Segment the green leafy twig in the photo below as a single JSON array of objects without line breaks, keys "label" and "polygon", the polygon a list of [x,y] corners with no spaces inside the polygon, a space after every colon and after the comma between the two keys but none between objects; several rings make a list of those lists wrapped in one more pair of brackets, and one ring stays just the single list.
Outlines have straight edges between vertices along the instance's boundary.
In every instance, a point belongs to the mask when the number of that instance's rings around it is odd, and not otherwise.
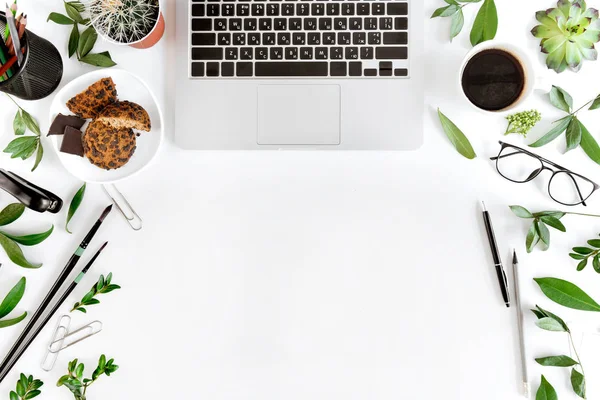
[{"label": "green leafy twig", "polygon": [[600,239],[591,239],[586,242],[591,247],[584,246],[574,247],[572,248],[573,252],[568,255],[573,259],[579,261],[577,267],[577,271],[583,270],[587,265],[590,259],[592,260],[592,265],[594,270],[598,273],[600,273]]},{"label": "green leafy twig", "polygon": [[71,312],[76,310],[81,312],[86,313],[87,311],[84,306],[89,306],[101,303],[99,300],[94,297],[99,294],[104,294],[109,293],[114,290],[122,288],[118,285],[111,283],[112,279],[112,272],[107,275],[106,279],[103,274],[102,276],[101,274],[97,282],[83,298],[80,302],[76,302],[72,307]]},{"label": "green leafy twig", "polygon": [[536,110],[529,110],[510,115],[507,116],[508,125],[504,135],[512,133],[522,134],[525,138],[527,134],[541,119],[541,113]]},{"label": "green leafy twig", "polygon": [[573,212],[551,211],[544,211],[533,213],[521,206],[517,205],[508,206],[516,216],[525,219],[533,219],[533,223],[529,229],[526,238],[526,249],[529,254],[539,242],[541,249],[546,252],[550,245],[550,233],[548,226],[553,228],[562,232],[566,232],[566,228],[560,220],[564,215],[576,215],[594,217],[600,217],[600,215],[589,214]]},{"label": "green leafy twig", "polygon": [[563,367],[571,367],[571,374],[570,378],[573,390],[580,397],[586,399],[586,387],[585,372],[573,340],[572,334],[566,323],[559,317],[552,313],[536,305],[536,309],[531,310],[537,317],[536,325],[542,329],[554,332],[563,332],[567,333],[570,346],[575,356],[576,360],[566,355],[561,355],[536,358],[537,363],[544,366]]},{"label": "green leafy twig", "polygon": [[[43,157],[43,148],[40,137],[41,132],[37,121],[14,100],[10,95],[6,95],[18,108],[18,109],[13,121],[13,129],[15,135],[20,136],[10,142],[4,150],[5,153],[11,154],[11,158],[20,158],[26,160],[36,153],[36,157],[34,165],[31,171],[35,171],[39,165]],[[23,136],[28,128],[36,136]]]},{"label": "green leafy twig", "polygon": [[554,85],[549,93],[550,102],[557,108],[567,113],[567,115],[553,123],[554,127],[543,136],[533,143],[528,146],[533,147],[540,147],[551,142],[566,131],[566,150],[568,151],[576,148],[580,146],[588,156],[595,162],[600,164],[600,147],[588,130],[577,117],[577,113],[590,104],[589,110],[594,110],[600,107],[600,95],[584,104],[573,112],[573,99],[570,94],[563,89]]},{"label": "green leafy twig", "polygon": [[91,385],[103,374],[109,376],[117,370],[119,366],[114,364],[114,359],[106,360],[106,356],[104,354],[100,356],[97,368],[94,371],[91,378],[83,378],[84,367],[84,363],[78,363],[78,359],[75,359],[68,364],[68,374],[63,376],[58,380],[57,385],[58,387],[63,386],[67,387],[73,394],[76,400],[86,400],[86,394],[87,388]]},{"label": "green leafy twig", "polygon": [[[94,27],[90,25],[90,20],[83,17],[81,13],[85,11],[85,5],[79,1],[63,1],[67,15],[54,12],[50,13],[47,19],[61,25],[72,25],[72,28],[68,43],[68,49],[69,59],[75,54],[79,62],[85,63],[99,67],[111,67],[116,65],[108,52],[92,53],[91,52],[97,40],[98,36]],[[79,24],[87,27],[81,34],[79,30]]]},{"label": "green leafy twig", "polygon": [[467,138],[461,130],[448,118],[438,108],[437,112],[442,126],[448,138],[458,152],[466,158],[473,159],[477,156],[473,149],[471,144]]},{"label": "green leafy twig", "polygon": [[27,400],[32,399],[38,396],[42,392],[38,389],[44,385],[42,381],[38,379],[34,379],[32,375],[27,376],[21,373],[20,378],[17,382],[16,387],[16,391],[11,391],[9,396],[11,400]]},{"label": "green leafy twig", "polygon": [[[52,234],[54,225],[49,230],[40,233],[21,236],[10,234],[0,230],[0,245],[5,251],[11,261],[20,266],[26,268],[39,268],[43,264],[34,264],[28,261],[25,257],[22,250],[18,245],[29,246],[36,245],[44,241]],[[4,226],[10,224],[20,218],[24,212],[25,206],[19,203],[15,203],[7,206],[0,212],[0,226]]]},{"label": "green leafy twig", "polygon": [[[498,25],[498,17],[496,7],[494,0],[484,0],[474,21],[470,34],[470,41],[473,46],[483,42],[494,38],[496,34]],[[482,2],[482,0],[444,0],[448,5],[435,10],[430,18],[443,17],[451,17],[452,20],[450,32],[450,40],[457,36],[461,31],[464,25],[464,15],[462,9],[469,4]]]},{"label": "green leafy twig", "polygon": [[20,322],[27,316],[27,311],[18,317],[11,319],[1,320],[14,310],[22,298],[25,291],[26,283],[26,278],[24,277],[19,280],[19,281],[11,290],[6,296],[0,305],[0,328],[8,327],[16,324]]},{"label": "green leafy twig", "polygon": [[76,193],[71,201],[69,208],[67,217],[65,225],[65,230],[69,233],[73,233],[68,229],[68,225],[74,215],[78,209],[84,197],[86,188],[86,182],[81,187]]}]

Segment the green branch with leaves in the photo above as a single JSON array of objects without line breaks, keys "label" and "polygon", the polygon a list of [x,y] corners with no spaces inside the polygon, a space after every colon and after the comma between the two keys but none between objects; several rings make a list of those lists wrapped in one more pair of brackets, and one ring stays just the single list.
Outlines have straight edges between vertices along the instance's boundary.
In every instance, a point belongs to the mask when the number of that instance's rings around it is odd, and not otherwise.
[{"label": "green branch with leaves", "polygon": [[39,379],[35,379],[32,375],[27,376],[21,373],[20,378],[17,382],[15,391],[11,391],[9,395],[10,400],[27,400],[32,399],[36,397],[41,394],[40,387],[43,386],[43,382]]},{"label": "green branch with leaves", "polygon": [[[39,244],[48,238],[53,232],[54,226],[52,225],[50,229],[44,232],[34,234],[20,235],[10,234],[0,229],[0,245],[5,251],[10,260],[21,267],[35,269],[40,268],[43,264],[34,264],[28,261],[25,257],[22,250],[19,245],[26,246],[33,246]],[[5,207],[0,213],[0,226],[8,225],[14,222],[21,217],[25,210],[25,205],[18,203],[14,203]]]},{"label": "green branch with leaves", "polygon": [[478,3],[482,4],[473,23],[470,34],[470,42],[474,46],[485,41],[494,39],[496,35],[498,26],[498,18],[496,6],[494,0],[465,0],[444,0],[448,5],[435,10],[430,18],[443,17],[451,17],[450,42],[462,31],[464,24],[464,15],[462,9],[469,4]]},{"label": "green branch with leaves", "polygon": [[575,110],[573,106],[573,99],[571,95],[563,89],[554,85],[549,93],[549,99],[552,105],[569,114],[564,117],[554,122],[554,127],[543,136],[529,146],[534,148],[543,146],[551,142],[563,133],[565,133],[566,141],[566,151],[569,151],[580,146],[588,156],[588,157],[600,165],[600,147],[589,131],[577,117],[577,113],[589,105],[588,110],[595,110],[600,108],[600,95],[587,102],[582,106]]},{"label": "green branch with leaves", "polygon": [[86,400],[86,392],[89,386],[93,384],[100,376],[104,375],[109,376],[117,370],[119,366],[114,364],[114,359],[106,360],[106,356],[103,354],[99,359],[98,365],[92,374],[92,378],[83,378],[84,369],[85,367],[83,363],[78,363],[78,359],[75,359],[68,364],[68,374],[63,376],[57,381],[57,387],[64,386],[66,387],[71,391],[75,398],[75,400]]},{"label": "green branch with leaves", "polygon": [[76,302],[72,307],[71,312],[76,311],[76,310],[85,313],[87,312],[85,306],[89,306],[101,303],[96,297],[99,294],[106,294],[121,288],[120,286],[112,283],[112,272],[107,275],[106,279],[103,274],[102,276],[101,274],[97,282],[83,298],[80,302]]},{"label": "green branch with leaves", "polygon": [[[72,25],[72,28],[68,43],[68,54],[70,59],[75,54],[79,62],[85,63],[99,67],[111,67],[116,65],[107,51],[99,53],[90,53],[97,41],[98,35],[94,27],[90,25],[90,18],[84,18],[81,13],[85,12],[85,5],[79,1],[63,1],[67,15],[55,12],[49,14],[47,21],[51,21],[61,25]],[[87,26],[87,28],[80,34],[79,25]]]},{"label": "green branch with leaves", "polygon": [[22,298],[24,294],[26,286],[26,278],[22,277],[18,282],[9,292],[4,299],[0,305],[0,328],[12,326],[22,321],[27,315],[27,311],[18,317],[10,319],[2,319],[12,312],[16,307]]},{"label": "green branch with leaves", "polygon": [[577,267],[577,271],[582,271],[587,265],[590,260],[592,260],[592,266],[594,270],[598,273],[600,273],[600,239],[591,239],[587,241],[587,246],[577,246],[572,248],[573,253],[569,253],[569,256],[573,259],[579,261]]},{"label": "green branch with leaves", "polygon": [[[13,121],[13,126],[14,134],[19,137],[11,141],[4,150],[4,153],[10,153],[12,158],[21,158],[23,161],[29,158],[35,153],[36,155],[35,162],[31,171],[35,171],[39,165],[43,157],[43,148],[40,136],[41,132],[37,121],[14,100],[10,95],[6,95],[18,108],[18,109]],[[24,136],[28,128],[35,136]]]},{"label": "green branch with leaves", "polygon": [[508,206],[517,217],[525,219],[532,219],[533,222],[528,231],[526,238],[526,249],[528,253],[532,252],[536,245],[540,244],[541,250],[546,251],[550,245],[550,231],[548,227],[555,229],[562,232],[566,232],[566,228],[560,220],[566,215],[575,215],[593,217],[600,217],[600,215],[573,212],[551,211],[543,211],[533,213],[521,206],[517,205]]}]

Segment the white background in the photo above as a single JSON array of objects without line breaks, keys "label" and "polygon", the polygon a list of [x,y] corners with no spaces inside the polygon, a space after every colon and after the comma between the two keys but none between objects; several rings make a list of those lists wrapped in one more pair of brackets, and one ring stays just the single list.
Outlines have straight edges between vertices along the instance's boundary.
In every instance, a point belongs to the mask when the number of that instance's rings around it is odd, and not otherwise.
[{"label": "white background", "polygon": [[[567,255],[570,248],[600,233],[600,220],[566,215],[567,233],[552,232],[552,250],[525,255],[524,241],[528,223],[513,216],[507,206],[518,203],[535,211],[558,208],[546,194],[547,175],[528,185],[513,184],[499,177],[488,158],[496,154],[506,124],[501,117],[480,115],[458,99],[456,70],[469,47],[468,34],[475,6],[466,7],[466,29],[451,45],[448,41],[449,20],[422,18],[427,30],[427,95],[425,145],[416,152],[186,152],[172,145],[172,130],[155,164],[120,186],[144,219],[144,230],[134,233],[116,213],[106,221],[80,266],[105,239],[111,244],[61,311],[83,296],[100,273],[114,272],[114,281],[124,288],[100,298],[101,304],[90,308],[88,315],[73,314],[74,328],[98,318],[105,324],[103,333],[63,352],[53,372],[45,374],[38,365],[57,319],[53,318],[0,387],[0,398],[8,395],[21,371],[45,380],[43,398],[72,399],[67,389],[54,387],[70,359],[80,357],[91,372],[101,352],[115,358],[121,369],[111,377],[102,377],[90,390],[90,399],[355,399],[521,399],[515,308],[506,309],[502,303],[480,214],[479,201],[486,200],[509,273],[510,250],[515,246],[521,259],[524,310],[537,303],[591,332],[598,331],[600,320],[596,314],[568,310],[545,299],[531,277],[553,276],[571,280],[600,300],[599,277],[590,267],[579,273]],[[1,254],[0,297],[22,276],[27,276],[27,291],[17,310],[34,311],[74,249],[108,201],[98,186],[90,186],[81,209],[72,222],[73,236],[63,231],[67,207],[57,216],[30,212],[10,228],[10,232],[27,233],[56,225],[56,232],[40,246],[25,249],[26,256],[45,265],[39,270],[22,270]],[[552,1],[497,0],[500,17],[499,38],[521,45],[532,55],[540,72],[572,94],[578,106],[599,94],[600,63],[586,62],[579,74],[547,72],[530,31],[535,24],[534,11],[552,6]],[[120,67],[136,72],[153,87],[171,124],[173,97],[166,49],[173,41],[173,0],[166,9],[169,34],[157,47],[143,51],[100,43],[95,48],[109,50]],[[529,312],[525,316],[530,382],[535,390],[543,372],[556,388],[561,399],[573,399],[566,370],[538,366],[532,358],[568,352],[566,336],[537,329]],[[37,172],[29,173],[33,159],[25,162],[2,155],[0,165],[59,194],[67,203],[81,184],[63,169],[48,144],[45,158]],[[45,22],[49,11],[63,11],[60,0],[20,0],[21,8],[29,13],[29,29],[51,40],[65,56],[69,28]],[[600,169],[579,148],[563,156],[563,137],[538,152],[600,183]],[[441,130],[434,111],[438,106],[466,132],[479,156],[470,162],[455,152]],[[514,135],[506,139],[519,146],[543,134],[562,113],[551,107],[543,93],[535,93],[526,106],[539,109],[545,117],[526,141]],[[584,347],[590,399],[600,398],[599,365],[589,339]],[[0,96],[0,148],[12,139],[13,104]],[[47,129],[50,97],[34,103],[20,102]],[[92,68],[65,58],[64,84]],[[7,352],[23,325],[0,330],[0,354]],[[581,118],[596,137],[600,138],[600,115],[582,112]],[[596,194],[585,211],[600,213],[600,195]],[[427,13],[444,4],[441,0],[427,0]],[[2,207],[12,201],[8,195],[0,194]]]}]

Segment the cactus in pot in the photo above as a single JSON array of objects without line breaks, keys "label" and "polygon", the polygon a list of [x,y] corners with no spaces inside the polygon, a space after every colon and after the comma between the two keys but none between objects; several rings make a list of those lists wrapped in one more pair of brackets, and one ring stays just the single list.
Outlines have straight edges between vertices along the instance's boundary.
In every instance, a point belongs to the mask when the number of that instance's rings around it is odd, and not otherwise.
[{"label": "cactus in pot", "polygon": [[91,22],[98,32],[100,34],[116,42],[126,44],[137,42],[145,38],[152,30],[156,24],[159,17],[160,11],[159,0],[90,0],[87,6]]}]

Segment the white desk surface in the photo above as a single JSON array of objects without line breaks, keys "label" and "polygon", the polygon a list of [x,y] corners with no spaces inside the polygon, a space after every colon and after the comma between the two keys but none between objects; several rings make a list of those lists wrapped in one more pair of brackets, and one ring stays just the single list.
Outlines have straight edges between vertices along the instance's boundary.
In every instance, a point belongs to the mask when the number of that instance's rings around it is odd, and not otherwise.
[{"label": "white desk surface", "polygon": [[[251,400],[363,399],[519,399],[520,377],[515,310],[503,306],[479,210],[479,201],[487,201],[509,273],[511,248],[517,247],[521,261],[524,309],[539,304],[574,322],[581,321],[597,332],[600,322],[595,314],[568,310],[544,298],[531,277],[553,276],[574,281],[598,300],[600,277],[590,267],[579,273],[567,255],[570,248],[598,234],[600,220],[573,216],[563,218],[569,233],[552,232],[552,250],[526,255],[523,244],[528,224],[512,215],[507,206],[518,203],[536,211],[559,208],[545,193],[546,177],[527,185],[512,184],[500,177],[487,157],[496,155],[505,125],[503,118],[478,115],[460,102],[455,84],[458,64],[469,48],[468,33],[473,16],[468,6],[465,31],[451,45],[448,41],[449,20],[423,20],[427,27],[427,96],[425,145],[417,152],[186,152],[173,146],[171,130],[158,160],[150,168],[120,186],[144,219],[144,230],[134,233],[116,213],[108,219],[90,249],[109,239],[109,247],[61,311],[83,296],[99,273],[114,272],[114,281],[124,288],[106,296],[85,315],[74,314],[73,327],[98,319],[104,323],[103,333],[63,352],[53,372],[45,373],[38,366],[56,321],[54,317],[0,387],[0,396],[7,396],[21,371],[45,380],[42,398],[69,399],[71,394],[54,385],[72,358],[79,357],[91,372],[101,352],[115,358],[121,369],[110,378],[102,377],[90,390],[90,398]],[[108,201],[98,186],[89,186],[83,205],[73,221],[74,236],[63,232],[66,208],[58,215],[27,213],[13,228],[23,233],[56,224],[56,232],[42,245],[24,250],[29,258],[46,263],[40,270],[26,270],[11,264],[1,252],[0,294],[4,294],[22,275],[29,279],[26,294],[18,309],[34,311],[77,244]],[[159,45],[145,52],[101,43],[97,48],[110,50],[119,67],[134,71],[151,84],[171,122],[173,114],[166,49],[173,40],[173,0],[166,9],[169,34]],[[566,337],[535,328],[533,315],[526,313],[526,335],[531,384],[534,392],[544,372],[564,399],[574,399],[566,370],[538,366],[532,358],[568,351]],[[500,38],[522,45],[535,57],[539,71],[546,73],[530,30],[535,25],[534,11],[552,6],[552,1],[500,0]],[[48,144],[44,160],[36,173],[29,173],[33,161],[21,162],[0,154],[0,165],[56,192],[68,202],[80,184],[63,169]],[[60,1],[19,0],[28,13],[30,30],[52,39],[64,56],[69,28],[45,22],[49,12],[63,9]],[[580,73],[548,74],[552,82],[568,90],[580,104],[598,95],[600,63],[586,62]],[[600,182],[600,168],[579,149],[563,155],[563,138],[539,150],[540,154]],[[480,157],[471,161],[458,156],[446,139],[435,114],[438,106],[463,129]],[[538,137],[561,112],[551,107],[541,93],[535,94],[526,106],[539,109],[545,117],[530,137]],[[0,148],[12,139],[14,107],[0,96]],[[594,377],[594,356],[582,349],[587,360],[589,399],[600,398],[600,382]],[[51,98],[22,105],[40,120],[44,132]],[[93,68],[65,58],[65,74],[61,85]],[[0,354],[5,354],[23,325],[0,330]],[[598,139],[598,114],[585,113],[580,116]],[[585,211],[600,212],[600,195],[596,194]],[[444,3],[440,0],[427,0],[427,13]],[[519,136],[506,139],[517,145],[525,143]],[[12,201],[8,195],[1,194],[2,206]]]}]

